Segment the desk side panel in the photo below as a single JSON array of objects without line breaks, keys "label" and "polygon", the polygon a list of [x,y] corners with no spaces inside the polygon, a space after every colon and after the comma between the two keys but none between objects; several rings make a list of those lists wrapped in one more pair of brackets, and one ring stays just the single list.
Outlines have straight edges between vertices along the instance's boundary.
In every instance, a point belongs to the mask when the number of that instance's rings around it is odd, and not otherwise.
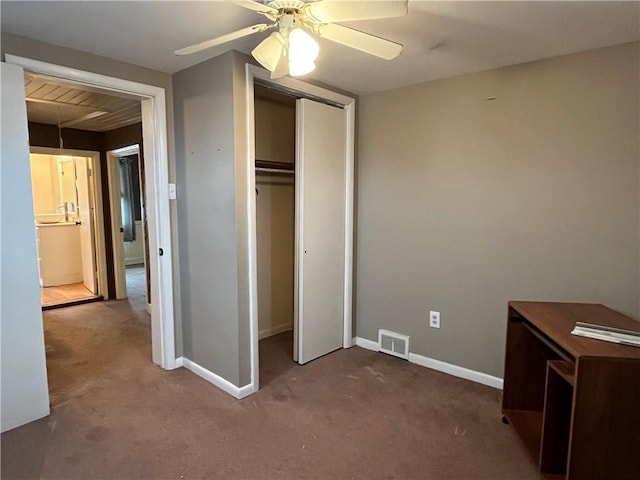
[{"label": "desk side panel", "polygon": [[637,480],[640,469],[640,392],[640,360],[632,358],[608,358],[583,356],[578,359],[576,383],[574,394],[573,428],[570,442],[569,465],[567,478],[571,480],[611,479],[622,480]]}]

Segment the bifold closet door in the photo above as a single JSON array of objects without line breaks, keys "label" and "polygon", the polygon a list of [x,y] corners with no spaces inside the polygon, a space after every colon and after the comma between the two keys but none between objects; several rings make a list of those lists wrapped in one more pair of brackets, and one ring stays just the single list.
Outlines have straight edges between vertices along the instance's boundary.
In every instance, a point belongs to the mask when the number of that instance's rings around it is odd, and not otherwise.
[{"label": "bifold closet door", "polygon": [[345,260],[346,162],[347,152],[346,113],[343,109],[300,98],[296,106],[297,119],[296,182],[296,283],[297,289],[294,324],[297,340],[297,361],[302,364],[343,347]]}]

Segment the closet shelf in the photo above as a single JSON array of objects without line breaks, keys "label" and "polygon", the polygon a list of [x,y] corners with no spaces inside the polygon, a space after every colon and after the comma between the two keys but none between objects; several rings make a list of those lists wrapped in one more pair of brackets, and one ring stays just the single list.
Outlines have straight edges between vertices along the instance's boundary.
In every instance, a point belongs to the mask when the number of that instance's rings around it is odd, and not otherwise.
[{"label": "closet shelf", "polygon": [[256,159],[255,164],[255,168],[256,172],[270,173],[281,174],[293,174],[295,170],[294,163],[259,160]]}]

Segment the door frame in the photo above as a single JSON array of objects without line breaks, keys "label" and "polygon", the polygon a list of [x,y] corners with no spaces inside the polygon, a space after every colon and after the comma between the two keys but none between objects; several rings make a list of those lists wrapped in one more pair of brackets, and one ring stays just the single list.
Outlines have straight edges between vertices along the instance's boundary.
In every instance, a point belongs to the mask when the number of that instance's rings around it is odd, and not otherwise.
[{"label": "door frame", "polygon": [[119,231],[122,221],[121,206],[119,200],[120,189],[119,174],[116,161],[119,157],[133,154],[137,154],[140,159],[140,148],[139,144],[132,145],[112,150],[106,152],[109,192],[109,200],[111,216],[111,239],[113,250],[114,276],[115,278],[115,299],[123,299],[128,297],[126,282],[126,268],[124,254],[124,245]]},{"label": "door frame", "polygon": [[141,99],[143,138],[145,149],[145,160],[148,166],[145,170],[145,180],[147,192],[147,213],[150,251],[160,252],[164,254],[150,255],[151,287],[151,299],[152,361],[168,371],[176,367],[174,318],[171,229],[169,195],[166,99],[165,88],[136,82],[5,53],[5,62],[20,66],[26,71],[58,78],[80,85],[100,88],[104,90],[137,96]]},{"label": "door frame", "polygon": [[96,261],[97,281],[98,285],[96,295],[102,295],[104,299],[108,299],[106,257],[104,222],[104,212],[102,198],[101,169],[100,152],[85,150],[78,150],[74,149],[30,146],[29,149],[30,154],[78,156],[91,159],[91,179],[93,190],[93,221],[94,239],[92,247]]},{"label": "door frame", "polygon": [[[257,238],[255,184],[255,124],[254,85],[256,80],[268,84],[276,90],[294,93],[303,97],[318,101],[324,101],[344,108],[347,118],[346,126],[347,141],[345,183],[345,254],[343,341],[343,348],[350,348],[353,344],[352,318],[353,304],[353,237],[354,199],[355,118],[356,99],[291,77],[284,77],[271,80],[269,71],[247,62],[245,69],[246,140],[247,216],[247,241],[249,265],[248,277],[249,295],[249,310],[251,346],[251,383],[248,387],[251,393],[259,390],[259,342],[257,276]],[[297,291],[297,280],[294,280],[294,287]]]}]

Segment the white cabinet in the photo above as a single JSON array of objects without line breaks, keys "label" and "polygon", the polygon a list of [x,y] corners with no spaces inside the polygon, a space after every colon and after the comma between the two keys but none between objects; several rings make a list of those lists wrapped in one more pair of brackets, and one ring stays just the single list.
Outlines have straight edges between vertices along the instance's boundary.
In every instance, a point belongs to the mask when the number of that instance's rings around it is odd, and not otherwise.
[{"label": "white cabinet", "polygon": [[37,238],[39,263],[40,281],[42,287],[78,283],[83,281],[82,263],[79,226],[74,223],[39,225],[37,229]]}]

